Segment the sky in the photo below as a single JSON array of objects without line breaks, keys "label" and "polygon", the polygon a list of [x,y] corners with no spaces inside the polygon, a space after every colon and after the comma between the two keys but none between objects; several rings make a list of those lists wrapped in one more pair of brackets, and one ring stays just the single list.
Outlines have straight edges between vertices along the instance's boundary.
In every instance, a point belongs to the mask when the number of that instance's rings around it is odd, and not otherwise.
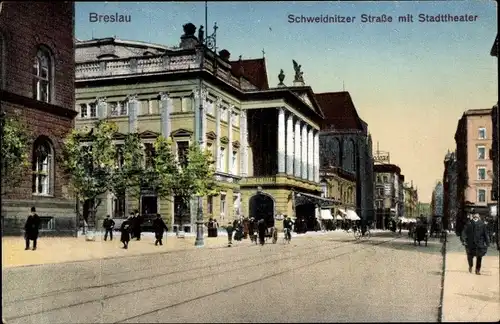
[{"label": "sky", "polygon": [[[400,166],[407,182],[412,181],[418,188],[420,201],[429,202],[436,182],[442,178],[444,168],[443,159],[448,149],[455,150],[454,135],[458,121],[464,111],[470,109],[491,108],[498,100],[497,60],[489,54],[497,32],[496,2],[491,0],[473,0],[469,1],[339,2],[208,2],[208,27],[204,30],[211,35],[213,23],[217,21],[217,47],[230,51],[232,59],[261,58],[265,54],[270,86],[278,85],[278,73],[282,68],[286,75],[285,84],[292,84],[294,72],[292,58],[302,65],[305,81],[316,93],[348,90],[360,117],[368,123],[375,150],[378,144],[381,151],[389,151],[392,163]],[[205,25],[205,2],[81,2],[76,4],[76,37],[81,40],[116,36],[120,39],[145,41],[171,46],[179,46],[183,23],[191,22],[198,26]],[[289,23],[288,15],[303,16],[336,15],[356,18],[350,23]],[[473,22],[417,22],[420,14],[434,15],[442,14],[478,16]],[[90,22],[89,13],[130,15],[130,23]],[[374,16],[392,16],[393,22],[366,23],[361,21],[362,14]],[[398,16],[413,14],[414,23],[398,22]]]}]

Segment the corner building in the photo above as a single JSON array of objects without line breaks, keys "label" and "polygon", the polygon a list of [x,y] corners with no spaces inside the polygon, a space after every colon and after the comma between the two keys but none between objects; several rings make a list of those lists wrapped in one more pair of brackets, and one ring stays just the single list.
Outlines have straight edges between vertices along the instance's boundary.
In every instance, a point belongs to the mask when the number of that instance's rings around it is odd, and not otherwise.
[{"label": "corner building", "polygon": [[[199,41],[192,29],[185,28],[179,46],[173,47],[111,38],[78,41],[76,45],[76,108],[79,113],[76,124],[78,128],[91,127],[97,119],[107,119],[118,123],[120,133],[115,140],[119,145],[127,131],[140,133],[146,151],[153,149],[152,144],[157,136],[171,137],[178,156],[184,154],[189,144],[202,138],[202,146],[211,151],[215,161],[216,170],[215,177],[222,190],[219,195],[204,198],[204,218],[214,217],[221,225],[240,217],[265,217],[269,225],[274,224],[276,214],[294,215],[296,211],[295,193],[300,192],[319,198],[319,126],[323,116],[310,87],[269,88],[265,59],[231,60],[227,49],[216,54]],[[120,218],[136,207],[143,214],[161,213],[174,230],[195,231],[196,205],[194,201],[186,209],[176,200],[161,199],[152,191],[144,187],[139,199],[107,195],[97,214],[99,221],[107,214]],[[300,213],[314,216],[314,204],[305,203]]]},{"label": "corner building", "polygon": [[60,154],[62,141],[68,132],[72,129],[76,113],[74,107],[74,2],[2,2],[0,17],[0,104],[7,117],[14,116],[25,126],[29,136],[28,149],[28,156],[30,164],[19,184],[5,189],[2,206],[2,224],[3,234],[18,235],[22,233],[24,223],[32,206],[36,207],[41,220],[41,235],[76,235],[75,205],[57,158]]}]

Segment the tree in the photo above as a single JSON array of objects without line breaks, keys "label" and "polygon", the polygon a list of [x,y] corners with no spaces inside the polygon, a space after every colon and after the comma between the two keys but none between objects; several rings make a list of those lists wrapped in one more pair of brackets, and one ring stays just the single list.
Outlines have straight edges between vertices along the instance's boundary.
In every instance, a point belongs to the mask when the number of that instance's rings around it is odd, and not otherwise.
[{"label": "tree", "polygon": [[145,157],[143,145],[139,136],[137,133],[130,133],[126,135],[123,145],[115,145],[115,160],[115,166],[112,170],[110,177],[110,186],[109,188],[116,197],[122,197],[124,198],[129,194],[134,197],[138,197],[140,194],[141,185],[143,180],[143,176],[145,172],[144,159]]},{"label": "tree", "polygon": [[13,187],[20,181],[25,174],[26,170],[29,166],[29,162],[28,135],[25,131],[21,123],[16,119],[12,117],[7,117],[3,122],[3,140],[1,150],[2,161],[0,177],[2,182],[3,194],[5,193],[4,189],[7,187]]},{"label": "tree", "polygon": [[118,129],[116,124],[105,121],[98,121],[89,133],[88,129],[78,130],[73,130],[65,139],[62,151],[62,166],[69,177],[70,183],[79,201],[84,204],[88,204],[89,208],[89,214],[84,213],[84,219],[87,223],[90,217],[95,222],[95,212],[101,201],[98,197],[109,190],[113,172],[116,165],[116,147],[113,143],[113,138]]}]

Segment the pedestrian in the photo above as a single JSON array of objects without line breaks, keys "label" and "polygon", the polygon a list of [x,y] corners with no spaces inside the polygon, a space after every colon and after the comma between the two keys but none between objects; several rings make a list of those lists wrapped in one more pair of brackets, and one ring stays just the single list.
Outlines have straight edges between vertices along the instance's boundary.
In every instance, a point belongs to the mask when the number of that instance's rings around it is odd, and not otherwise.
[{"label": "pedestrian", "polygon": [[135,227],[137,222],[136,219],[134,212],[130,212],[128,219],[129,221],[129,227],[130,239],[133,239],[135,236],[136,232]]},{"label": "pedestrian", "polygon": [[252,216],[249,220],[248,227],[248,232],[252,243],[253,242],[255,241],[255,221],[253,217]]},{"label": "pedestrian", "polygon": [[228,247],[231,247],[232,245],[233,226],[229,220],[227,227],[226,228],[228,239]]},{"label": "pedestrian", "polygon": [[110,217],[110,215],[107,215],[105,220],[103,222],[103,226],[105,230],[104,241],[107,241],[108,234],[109,232],[110,240],[111,242],[113,238],[113,231],[115,224],[114,219],[113,221]]},{"label": "pedestrian", "polygon": [[208,233],[208,237],[215,237],[213,229],[214,229],[214,222],[212,218],[209,218],[208,225],[207,223]]},{"label": "pedestrian", "polygon": [[263,218],[262,218],[258,221],[257,225],[259,237],[259,242],[262,246],[263,245],[265,244],[265,235],[267,228],[266,224]]},{"label": "pedestrian", "polygon": [[35,207],[31,207],[31,213],[28,217],[27,219],[24,227],[25,231],[25,250],[29,250],[30,246],[30,240],[34,241],[33,242],[33,246],[32,250],[35,251],[37,247],[37,241],[39,233],[40,222],[40,218],[36,213],[36,209]]},{"label": "pedestrian", "polygon": [[214,237],[218,237],[218,233],[219,225],[216,219],[214,219],[213,222],[213,231]]},{"label": "pedestrian", "polygon": [[155,246],[159,245],[163,245],[162,241],[164,230],[168,232],[168,228],[163,219],[162,219],[160,214],[157,214],[157,218],[153,221],[153,227],[155,234],[155,238],[156,238],[155,242]]},{"label": "pedestrian", "polygon": [[285,232],[286,237],[290,242],[291,240],[291,233],[292,231],[293,223],[290,217],[285,215],[285,220],[284,218],[283,226],[286,231]]},{"label": "pedestrian", "polygon": [[134,235],[138,242],[139,241],[141,240],[141,233],[142,217],[137,209],[134,211],[135,217],[135,221],[136,223],[134,227]]},{"label": "pedestrian", "polygon": [[132,219],[133,218],[132,215],[130,217],[123,222],[120,229],[121,231],[121,241],[123,244],[123,249],[128,249],[128,245],[130,240],[131,227]]},{"label": "pedestrian", "polygon": [[469,267],[469,272],[472,273],[473,265],[473,260],[476,256],[476,266],[475,271],[476,275],[480,275],[481,265],[482,261],[482,257],[487,253],[487,249],[489,244],[489,239],[487,231],[486,226],[480,218],[479,214],[473,214],[472,220],[467,223],[462,233],[462,237],[463,243],[465,247],[467,255],[467,259]]},{"label": "pedestrian", "polygon": [[398,225],[398,234],[401,235],[403,224],[402,225],[402,220],[399,220]]}]

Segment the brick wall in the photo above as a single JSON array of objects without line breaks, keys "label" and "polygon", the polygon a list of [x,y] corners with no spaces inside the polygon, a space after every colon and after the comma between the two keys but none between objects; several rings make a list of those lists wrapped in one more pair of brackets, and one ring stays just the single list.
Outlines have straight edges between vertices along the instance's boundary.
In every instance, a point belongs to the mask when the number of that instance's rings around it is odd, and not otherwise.
[{"label": "brick wall", "polygon": [[28,97],[33,98],[33,68],[34,60],[39,45],[45,45],[52,52],[54,69],[53,74],[55,87],[52,104],[74,109],[74,2],[55,2],[3,2],[3,8],[0,14],[0,29],[4,43],[4,72],[6,73],[5,90]]}]

